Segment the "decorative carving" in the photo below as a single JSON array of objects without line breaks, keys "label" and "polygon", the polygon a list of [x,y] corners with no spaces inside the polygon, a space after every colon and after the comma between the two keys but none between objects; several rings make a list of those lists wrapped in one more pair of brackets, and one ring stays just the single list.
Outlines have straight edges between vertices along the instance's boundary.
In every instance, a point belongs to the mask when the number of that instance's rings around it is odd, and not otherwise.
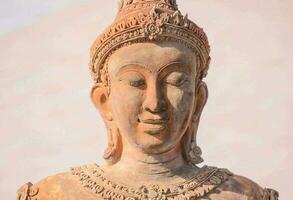
[{"label": "decorative carving", "polygon": [[171,9],[177,9],[177,7],[176,0],[119,0],[119,10],[124,9],[124,10],[128,10],[138,8],[142,8],[141,4],[142,5],[148,5],[153,2],[155,1],[156,3],[165,5],[166,8]]},{"label": "decorative carving", "polygon": [[33,188],[33,184],[29,182],[30,183],[28,183],[24,185],[19,189],[17,193],[18,193],[18,195],[17,200],[35,200],[37,195],[39,191],[40,190],[36,187]]},{"label": "decorative carving", "polygon": [[201,157],[202,153],[202,152],[201,148],[197,145],[195,141],[192,141],[191,144],[189,152],[189,156],[191,161],[191,163],[195,164],[199,164],[199,163],[203,162],[203,158]]},{"label": "decorative carving", "polygon": [[279,194],[278,192],[272,189],[266,189],[268,188],[264,189],[264,195],[263,200],[278,200]]},{"label": "decorative carving", "polygon": [[105,62],[108,56],[114,51],[126,45],[141,42],[166,40],[175,41],[182,43],[193,50],[195,54],[199,56],[200,61],[197,67],[200,79],[206,76],[210,58],[209,55],[210,49],[207,37],[203,30],[194,23],[188,19],[187,15],[183,16],[177,8],[176,0],[125,0],[120,2],[121,8],[114,23],[102,34],[97,38],[91,49],[91,55],[90,68],[95,82],[97,86],[104,86],[108,84],[105,77],[106,67]]},{"label": "decorative carving", "polygon": [[[241,199],[278,200],[278,193],[270,189],[263,189],[251,181],[239,176],[235,176],[228,170],[205,166],[199,169],[195,165],[203,161],[201,157],[202,152],[197,143],[196,137],[201,114],[208,97],[208,90],[206,85],[202,80],[207,74],[210,61],[210,49],[207,37],[202,29],[188,19],[187,15],[183,16],[177,8],[176,0],[120,0],[119,12],[113,24],[101,35],[97,39],[92,47],[90,66],[95,82],[91,96],[94,104],[100,111],[107,127],[109,140],[104,156],[108,163],[105,167],[107,174],[97,165],[90,165],[74,168],[68,173],[64,173],[47,179],[33,186],[30,182],[23,186],[18,192],[18,200],[56,199],[61,200],[70,199],[141,200],[166,200]],[[180,179],[185,177],[193,177],[188,180]],[[39,189],[46,192],[39,194]],[[177,180],[185,180],[179,184]],[[139,185],[136,177],[140,178]]]},{"label": "decorative carving", "polygon": [[126,199],[131,200],[166,200],[197,199],[201,198],[205,196],[215,189],[224,182],[229,179],[229,177],[233,175],[232,173],[225,169],[220,169],[215,167],[211,167],[205,166],[199,170],[196,176],[189,180],[183,183],[176,185],[167,186],[153,185],[145,185],[135,188],[129,187],[123,184],[115,183],[110,180],[105,176],[103,171],[98,165],[94,164],[75,168],[72,168],[72,174],[80,178],[78,179],[84,187],[89,189],[99,196],[101,198],[107,199],[109,197],[113,200],[122,200]]}]

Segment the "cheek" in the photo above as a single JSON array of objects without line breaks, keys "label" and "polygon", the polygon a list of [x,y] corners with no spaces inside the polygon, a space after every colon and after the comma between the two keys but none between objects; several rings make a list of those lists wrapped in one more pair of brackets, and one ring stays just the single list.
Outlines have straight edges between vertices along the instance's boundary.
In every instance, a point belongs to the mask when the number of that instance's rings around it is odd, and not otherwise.
[{"label": "cheek", "polygon": [[182,130],[185,130],[189,121],[193,108],[194,95],[194,91],[190,90],[184,90],[177,88],[171,88],[171,87],[167,89],[167,96],[170,106],[170,112],[172,120],[172,130],[174,131],[175,135],[180,134]]},{"label": "cheek", "polygon": [[191,111],[192,105],[192,103],[194,99],[194,91],[190,90],[186,90],[174,87],[168,87],[166,91],[167,91],[167,98],[169,103],[171,107],[173,112],[178,113],[186,113],[186,111]]},{"label": "cheek", "polygon": [[139,114],[141,110],[143,96],[143,92],[140,90],[125,86],[117,85],[113,85],[111,92],[112,107],[112,111],[116,120],[120,121],[122,120],[124,121],[120,124],[127,123],[130,129],[131,125],[137,121],[138,112]]}]

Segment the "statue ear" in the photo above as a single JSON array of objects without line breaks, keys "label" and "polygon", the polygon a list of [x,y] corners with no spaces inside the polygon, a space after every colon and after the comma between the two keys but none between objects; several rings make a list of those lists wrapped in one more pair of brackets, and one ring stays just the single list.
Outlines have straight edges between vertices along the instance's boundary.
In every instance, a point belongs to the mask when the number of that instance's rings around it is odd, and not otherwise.
[{"label": "statue ear", "polygon": [[184,151],[183,150],[183,155],[188,163],[194,164],[195,165],[200,163],[204,161],[203,160],[201,156],[202,153],[200,148],[197,144],[196,138],[197,136],[197,132],[201,114],[204,107],[207,101],[208,97],[208,90],[206,85],[204,82],[200,82],[197,86],[195,95],[194,108],[192,119],[190,121],[187,129],[183,138],[182,139],[181,143]]},{"label": "statue ear", "polygon": [[96,86],[92,88],[91,95],[92,102],[93,102],[95,106],[101,113],[104,119],[108,121],[112,121],[113,119],[110,106],[109,101],[108,87],[100,87]]},{"label": "statue ear", "polygon": [[111,109],[109,101],[108,87],[96,87],[98,86],[92,88],[91,94],[91,98],[93,102],[96,107],[101,113],[108,131],[108,145],[104,153],[104,159],[106,159],[107,163],[111,165],[114,164],[119,161],[122,151],[122,146],[121,137],[118,129],[112,116]]},{"label": "statue ear", "polygon": [[197,87],[195,101],[193,118],[193,122],[199,122],[200,117],[204,107],[206,104],[208,97],[208,91],[207,87],[205,83],[201,81],[198,85]]}]

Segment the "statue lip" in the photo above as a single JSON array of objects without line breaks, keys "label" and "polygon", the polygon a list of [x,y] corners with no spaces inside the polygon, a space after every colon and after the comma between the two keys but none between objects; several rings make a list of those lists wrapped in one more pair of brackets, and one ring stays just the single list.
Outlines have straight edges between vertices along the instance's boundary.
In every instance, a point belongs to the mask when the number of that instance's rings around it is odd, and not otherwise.
[{"label": "statue lip", "polygon": [[138,119],[138,121],[142,126],[143,128],[145,133],[152,135],[156,135],[162,132],[167,126],[167,122],[170,120],[166,118],[159,118],[157,119],[144,119],[142,120]]},{"label": "statue lip", "polygon": [[138,119],[138,122],[141,122],[147,124],[159,125],[166,124],[168,121],[169,120],[165,118],[162,118],[158,119],[146,119],[142,120]]}]

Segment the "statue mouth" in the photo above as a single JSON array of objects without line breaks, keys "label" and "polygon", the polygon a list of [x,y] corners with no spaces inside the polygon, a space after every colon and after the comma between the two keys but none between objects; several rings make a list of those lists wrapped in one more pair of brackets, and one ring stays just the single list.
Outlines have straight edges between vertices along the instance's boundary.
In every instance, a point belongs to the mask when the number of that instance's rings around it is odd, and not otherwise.
[{"label": "statue mouth", "polygon": [[162,132],[167,126],[167,122],[170,120],[165,118],[161,118],[159,119],[144,119],[142,120],[138,119],[138,121],[141,125],[145,133],[152,135],[156,135]]},{"label": "statue mouth", "polygon": [[168,119],[162,119],[164,118],[160,119],[150,119],[142,120],[138,119],[140,123],[141,122],[147,124],[151,124],[155,125],[166,124],[168,121]]}]

